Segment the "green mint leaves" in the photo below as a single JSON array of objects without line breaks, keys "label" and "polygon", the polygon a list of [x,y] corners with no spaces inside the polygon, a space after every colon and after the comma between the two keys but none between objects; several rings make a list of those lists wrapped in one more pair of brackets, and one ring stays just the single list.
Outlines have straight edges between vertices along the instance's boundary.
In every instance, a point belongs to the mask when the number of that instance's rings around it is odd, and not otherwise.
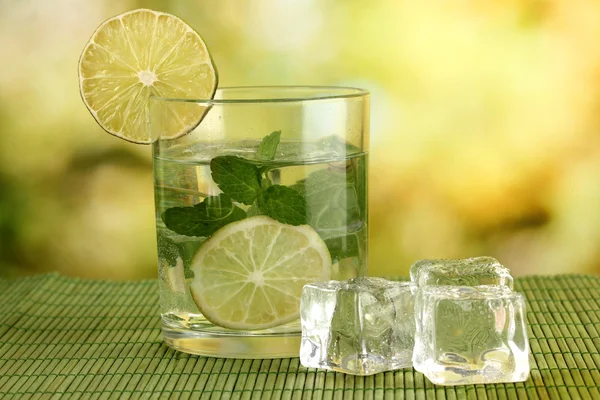
[{"label": "green mint leaves", "polygon": [[[192,207],[176,207],[168,209],[163,213],[162,218],[167,228],[182,235],[207,237],[226,224],[254,215],[266,215],[283,223],[294,225],[300,225],[308,223],[306,202],[303,196],[289,187],[278,185],[272,185],[269,179],[261,173],[261,169],[250,161],[236,156],[226,155],[213,158],[210,163],[211,174],[213,180],[223,192],[218,196],[207,197],[204,201]],[[281,131],[275,131],[262,140],[257,151],[257,159],[264,161],[272,161],[275,157],[280,140]],[[251,206],[247,212],[235,205],[233,201]]]},{"label": "green mint leaves", "polygon": [[[210,163],[211,172],[213,180],[223,192],[227,194],[235,201],[248,205],[253,204],[262,188],[266,187],[268,182],[261,182],[261,171],[258,167],[247,160],[236,156],[219,156],[212,159]],[[262,139],[256,154],[257,159],[263,161],[272,161],[275,157],[277,148],[280,141],[281,131],[275,131]]]},{"label": "green mint leaves", "polygon": [[340,259],[359,255],[361,243],[365,242],[359,238],[367,231],[364,225],[363,212],[360,207],[357,189],[357,177],[350,171],[341,171],[330,168],[314,172],[305,179],[296,183],[292,188],[300,193],[306,200],[307,206],[310,211],[309,223],[320,235],[327,245],[334,262]]},{"label": "green mint leaves", "polygon": [[258,203],[258,207],[262,213],[282,223],[293,225],[302,225],[307,224],[307,207],[305,198],[301,194],[289,187],[280,185],[273,185],[264,190],[259,196]]},{"label": "green mint leaves", "polygon": [[[267,172],[272,167],[266,163],[274,160],[280,143],[281,131],[275,131],[263,138],[258,147],[255,157],[249,159],[228,155],[214,157],[210,163],[212,179],[216,183],[223,193],[217,196],[208,197],[202,202],[192,207],[176,207],[168,209],[163,213],[162,218],[167,228],[181,235],[209,237],[217,230],[232,222],[258,215],[265,215],[282,223],[293,225],[309,225],[316,230],[326,243],[334,263],[343,258],[359,256],[363,251],[367,229],[365,223],[366,204],[362,200],[365,196],[360,190],[365,190],[364,166],[358,165],[358,172],[355,164],[348,164],[346,168],[332,167],[312,172],[307,178],[289,186],[280,185],[272,183]],[[327,139],[323,144],[333,148],[349,146],[335,136]],[[240,203],[249,206],[246,212],[235,204]]]},{"label": "green mint leaves", "polygon": [[364,229],[355,233],[329,238],[324,240],[328,248],[333,262],[339,261],[340,259],[359,256],[361,249],[361,244],[364,243],[364,238],[360,238],[365,231]]},{"label": "green mint leaves", "polygon": [[362,221],[357,195],[355,177],[350,171],[337,171],[333,169],[324,169],[312,173],[305,179],[291,187],[303,194],[311,211],[310,224],[315,230],[319,231],[324,239],[334,236],[339,236],[339,230],[353,230],[360,229]]},{"label": "green mint leaves", "polygon": [[[253,205],[248,211],[253,215],[266,215],[283,223],[294,225],[300,225],[308,223],[306,202],[303,196],[289,187],[278,185],[272,185],[268,178],[261,176],[261,170],[249,161],[235,156],[219,156],[212,159],[210,165],[213,180],[225,194],[230,196],[234,200],[247,205]],[[262,139],[256,155],[259,160],[266,161],[272,161],[275,157],[277,148],[280,141],[281,131],[276,131]]]},{"label": "green mint leaves", "polygon": [[223,192],[227,194],[234,200],[243,204],[250,205],[254,202],[261,187],[261,180],[260,173],[257,167],[249,162],[237,156],[219,156],[211,159],[210,166],[213,180]]},{"label": "green mint leaves", "polygon": [[276,151],[280,141],[281,131],[275,131],[263,138],[258,148],[257,155],[258,160],[270,161],[274,159],[276,154]]},{"label": "green mint leaves", "polygon": [[167,228],[181,235],[207,237],[220,228],[232,222],[246,218],[246,212],[232,203],[231,197],[226,194],[219,194],[221,195],[207,197],[204,201],[192,207],[175,207],[168,209],[163,213],[162,218]]}]

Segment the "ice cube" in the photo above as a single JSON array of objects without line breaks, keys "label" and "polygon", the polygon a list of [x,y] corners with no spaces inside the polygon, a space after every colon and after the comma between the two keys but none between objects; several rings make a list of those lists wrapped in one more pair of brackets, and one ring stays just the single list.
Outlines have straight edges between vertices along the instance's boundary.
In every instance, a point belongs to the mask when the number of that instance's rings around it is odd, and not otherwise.
[{"label": "ice cube", "polygon": [[413,366],[435,384],[445,385],[518,382],[526,380],[529,374],[528,345],[525,315],[525,302],[523,296],[504,286],[489,285],[469,287],[445,286],[428,286],[419,288],[420,294],[416,299],[415,310],[422,318],[416,322],[415,346],[413,357]]},{"label": "ice cube", "polygon": [[414,345],[414,302],[410,282],[389,281],[382,278],[366,277],[359,277],[344,281],[333,281],[304,285],[301,301],[301,311],[302,337],[300,353],[300,361],[305,367],[323,368],[355,375],[369,375],[389,370],[410,367],[412,363],[412,352]]},{"label": "ice cube", "polygon": [[412,265],[410,271],[411,281],[415,283],[419,287],[427,285],[445,285],[466,286],[489,285],[500,285],[513,289],[513,279],[508,269],[498,262],[495,258],[484,256],[464,259],[452,259],[422,260],[418,261]]}]

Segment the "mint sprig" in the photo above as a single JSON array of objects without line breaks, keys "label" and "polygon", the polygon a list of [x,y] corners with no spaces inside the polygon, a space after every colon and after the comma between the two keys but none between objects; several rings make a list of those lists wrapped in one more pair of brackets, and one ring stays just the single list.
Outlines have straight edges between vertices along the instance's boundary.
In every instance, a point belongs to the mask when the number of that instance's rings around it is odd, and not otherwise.
[{"label": "mint sprig", "polygon": [[331,168],[314,172],[304,179],[291,186],[295,190],[305,198],[310,216],[308,223],[317,231],[324,240],[334,262],[342,258],[358,256],[361,251],[360,244],[365,242],[359,237],[366,232],[363,216],[363,209],[359,203],[356,178],[352,171],[339,171]]},{"label": "mint sprig", "polygon": [[236,156],[217,156],[211,160],[210,167],[213,180],[224,193],[228,195],[234,200],[247,205],[251,205],[256,199],[257,195],[261,188],[260,178],[260,173],[257,167],[246,160]]},{"label": "mint sprig", "polygon": [[277,148],[280,142],[281,131],[275,131],[270,134],[264,137],[259,145],[256,156],[258,160],[263,160],[270,161],[275,158]]},{"label": "mint sprig", "polygon": [[303,195],[311,212],[309,223],[325,239],[336,236],[340,236],[340,232],[360,230],[363,221],[359,204],[355,178],[351,171],[339,171],[331,169],[324,169],[312,173],[305,179],[290,187]]},{"label": "mint sprig", "polygon": [[228,194],[219,194],[221,195],[208,197],[202,202],[190,207],[175,207],[167,209],[162,215],[162,219],[167,228],[181,235],[190,236],[208,237],[222,227],[232,222],[246,218],[246,212],[234,204]]},{"label": "mint sprig", "polygon": [[[218,196],[209,197],[193,207],[177,207],[166,210],[162,217],[167,227],[180,234],[190,236],[209,236],[222,226],[241,219],[258,215],[266,215],[282,223],[293,225],[301,225],[308,224],[316,230],[326,243],[334,263],[343,258],[359,256],[365,249],[361,249],[367,229],[364,221],[366,206],[362,200],[365,195],[357,190],[364,190],[365,171],[360,164],[357,170],[329,168],[311,173],[307,178],[289,187],[272,183],[267,173],[270,166],[261,162],[271,161],[275,158],[280,139],[281,131],[275,131],[263,138],[257,150],[254,161],[235,156],[219,156],[212,159],[210,165],[213,180],[223,192]],[[340,148],[349,146],[338,138],[328,138],[324,143],[331,147]],[[235,205],[233,201],[251,206],[245,211]]]},{"label": "mint sprig", "polygon": [[282,223],[293,225],[303,225],[308,223],[306,201],[304,197],[296,191],[286,186],[280,185],[274,185],[267,188],[261,192],[258,198],[258,205],[261,212],[262,213]]}]

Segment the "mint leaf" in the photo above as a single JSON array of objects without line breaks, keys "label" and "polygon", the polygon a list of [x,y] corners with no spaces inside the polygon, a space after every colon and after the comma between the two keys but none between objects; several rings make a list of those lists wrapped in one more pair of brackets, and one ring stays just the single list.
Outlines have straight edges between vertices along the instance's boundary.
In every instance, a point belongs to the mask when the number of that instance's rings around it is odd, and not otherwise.
[{"label": "mint leaf", "polygon": [[182,235],[191,236],[202,236],[207,237],[213,234],[217,230],[227,224],[242,219],[246,217],[246,212],[233,204],[231,198],[226,194],[221,194],[217,196],[208,197],[202,202],[192,207],[175,207],[167,209],[162,215],[162,219],[166,226],[171,230]]},{"label": "mint leaf", "polygon": [[365,238],[362,237],[366,230],[362,229],[360,231],[344,235],[331,237],[324,240],[330,253],[333,263],[348,257],[356,257],[367,250],[360,247],[366,243]]},{"label": "mint leaf", "polygon": [[356,180],[351,171],[339,171],[330,169],[316,171],[303,180],[290,187],[306,198],[307,205],[310,212],[310,219],[309,224],[325,239],[337,236],[342,236],[349,232],[353,232],[362,228],[363,224],[362,214],[358,199]]},{"label": "mint leaf", "polygon": [[247,212],[247,217],[251,217],[261,215],[261,213],[259,208],[256,202],[255,202],[247,209],[246,214]]},{"label": "mint leaf", "polygon": [[[340,171],[330,168],[314,172],[304,179],[290,187],[306,198],[310,218],[309,223],[320,235],[324,239],[334,263],[346,257],[356,257],[365,252],[359,247],[366,242],[362,236],[367,229],[363,218],[364,210],[360,201],[358,192],[363,185],[359,185],[352,169]],[[363,182],[361,177],[357,177],[359,181]]]},{"label": "mint leaf", "polygon": [[281,131],[275,131],[270,134],[264,137],[261,142],[258,148],[257,155],[258,160],[265,160],[269,161],[275,158],[277,146],[278,146],[280,141]]},{"label": "mint leaf", "polygon": [[187,279],[194,277],[194,273],[190,268],[191,262],[195,253],[199,247],[204,242],[205,238],[190,237],[182,235],[169,234],[169,232],[165,230],[165,232],[158,235],[158,247],[160,250],[160,256],[166,260],[170,268],[173,268],[177,265],[179,256],[183,260],[184,276]]},{"label": "mint leaf", "polygon": [[160,255],[159,257],[165,261],[169,267],[174,267],[180,254],[180,248],[171,240],[167,238],[163,235],[159,234],[157,237],[157,246],[160,251]]},{"label": "mint leaf", "polygon": [[266,215],[282,223],[293,225],[302,225],[307,223],[307,210],[306,201],[304,197],[296,191],[288,187],[280,185],[273,185],[261,192],[258,198],[258,204],[261,212]]},{"label": "mint leaf", "polygon": [[358,256],[359,242],[357,236],[353,234],[348,235],[330,238],[324,240],[327,246],[331,256],[333,263],[347,257]]},{"label": "mint leaf", "polygon": [[195,275],[193,271],[189,268],[184,268],[184,278],[187,279],[191,279],[195,277]]},{"label": "mint leaf", "polygon": [[234,200],[247,205],[252,204],[255,200],[260,189],[260,173],[257,167],[246,160],[236,156],[217,156],[211,160],[210,165],[213,180],[224,193],[228,195]]}]

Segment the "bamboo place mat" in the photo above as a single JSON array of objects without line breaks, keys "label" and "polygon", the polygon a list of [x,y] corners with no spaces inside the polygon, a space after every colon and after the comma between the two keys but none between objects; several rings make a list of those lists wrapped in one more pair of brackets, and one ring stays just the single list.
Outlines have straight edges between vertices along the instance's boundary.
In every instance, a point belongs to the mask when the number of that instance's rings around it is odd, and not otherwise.
[{"label": "bamboo place mat", "polygon": [[446,387],[433,385],[421,374],[410,368],[366,377],[359,377],[301,367],[298,359],[254,360],[209,358],[189,355],[167,348],[161,341],[157,288],[156,281],[121,283],[75,279],[52,274],[13,280],[0,280],[0,399],[24,398],[59,399],[165,398],[170,399],[206,398],[259,399],[548,399],[600,399],[600,277],[576,275],[519,278],[515,287],[527,297],[532,372],[525,383]]}]

